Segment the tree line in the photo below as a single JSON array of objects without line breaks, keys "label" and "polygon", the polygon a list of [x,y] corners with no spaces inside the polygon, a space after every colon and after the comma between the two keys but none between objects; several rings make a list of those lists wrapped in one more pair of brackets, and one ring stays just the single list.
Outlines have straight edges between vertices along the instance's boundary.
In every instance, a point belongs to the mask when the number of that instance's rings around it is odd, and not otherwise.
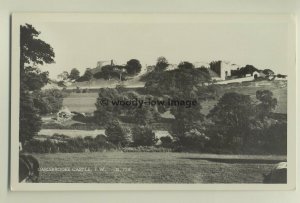
[{"label": "tree line", "polygon": [[61,86],[64,86],[64,82],[67,81],[76,82],[80,82],[89,81],[94,78],[97,79],[103,79],[107,80],[116,79],[120,81],[126,80],[126,77],[130,76],[134,76],[141,72],[141,68],[142,68],[140,61],[136,59],[131,59],[124,65],[118,65],[112,64],[101,67],[101,70],[94,71],[90,68],[86,69],[82,76],[80,76],[80,71],[76,68],[71,69],[70,74],[66,71],[58,75],[59,83],[57,83]]}]

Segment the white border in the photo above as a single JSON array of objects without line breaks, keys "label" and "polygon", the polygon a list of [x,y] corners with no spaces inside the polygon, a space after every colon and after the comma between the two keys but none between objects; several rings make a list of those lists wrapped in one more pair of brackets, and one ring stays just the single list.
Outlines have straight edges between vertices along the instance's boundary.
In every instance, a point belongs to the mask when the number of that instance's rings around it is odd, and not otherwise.
[{"label": "white border", "polygon": [[[14,13],[12,19],[12,56],[11,67],[12,71],[11,86],[11,191],[84,191],[101,190],[105,191],[112,190],[124,191],[129,190],[149,190],[153,191],[162,190],[290,190],[295,189],[296,181],[296,113],[294,110],[296,107],[296,68],[295,61],[296,57],[295,40],[295,17],[287,14],[215,14],[140,14],[136,13],[132,14],[123,14],[119,13],[113,14],[108,14],[66,13]],[[74,183],[18,183],[18,165],[19,151],[18,146],[19,140],[19,36],[19,22],[26,20],[33,22],[90,22],[113,23],[128,23],[132,22],[147,23],[160,23],[164,22],[173,23],[192,23],[205,22],[209,23],[218,22],[226,22],[230,23],[235,22],[245,23],[256,22],[279,23],[277,22],[288,23],[289,27],[289,41],[288,48],[290,52],[289,56],[288,79],[288,154],[287,158],[288,162],[288,184],[128,184]]]}]

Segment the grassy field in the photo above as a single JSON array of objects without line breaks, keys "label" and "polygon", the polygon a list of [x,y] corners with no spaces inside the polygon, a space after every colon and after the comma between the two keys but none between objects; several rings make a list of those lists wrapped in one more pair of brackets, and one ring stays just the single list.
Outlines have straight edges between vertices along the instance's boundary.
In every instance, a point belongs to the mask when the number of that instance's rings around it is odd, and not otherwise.
[{"label": "grassy field", "polygon": [[95,111],[96,110],[96,106],[95,105],[98,95],[98,93],[70,93],[70,95],[63,100],[63,106],[69,107],[70,111],[73,111],[85,113],[91,113]]},{"label": "grassy field", "polygon": [[185,153],[133,153],[111,152],[95,153],[72,153],[50,154],[33,154],[39,161],[40,165],[40,169],[52,170],[56,167],[60,170],[71,170],[69,171],[40,171],[40,182],[47,183],[68,183],[72,182],[81,183],[262,183],[263,179],[262,174],[270,171],[274,164],[285,160],[286,156],[269,156],[227,155],[199,154]]}]

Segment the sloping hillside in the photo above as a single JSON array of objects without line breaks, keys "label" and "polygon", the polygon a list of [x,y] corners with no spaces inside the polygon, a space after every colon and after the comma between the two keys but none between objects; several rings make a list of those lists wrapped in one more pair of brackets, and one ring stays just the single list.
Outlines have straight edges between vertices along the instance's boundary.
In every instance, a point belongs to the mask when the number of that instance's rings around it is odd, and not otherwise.
[{"label": "sloping hillside", "polygon": [[[250,95],[253,100],[256,101],[256,91],[262,89],[271,90],[273,93],[273,97],[277,98],[278,104],[274,112],[281,113],[287,113],[287,81],[260,81],[256,82],[248,82],[232,84],[222,85],[218,85],[218,89],[217,94],[219,99],[225,92],[237,92],[243,94]],[[71,93],[68,97],[63,100],[63,105],[68,107],[71,111],[77,111],[89,113],[93,112],[96,108],[95,106],[96,100],[98,96],[98,93]],[[217,100],[209,100],[201,102],[202,108],[202,112],[207,115],[211,108],[213,108],[215,104],[219,101]]]},{"label": "sloping hillside", "polygon": [[[217,93],[220,98],[224,93],[231,92],[236,92],[241,94],[250,95],[253,100],[257,102],[256,97],[256,91],[259,90],[269,90],[273,92],[273,97],[277,99],[278,103],[277,108],[276,106],[275,112],[279,113],[283,113],[286,114],[287,112],[287,81],[253,81],[249,82],[237,83],[232,84],[222,85],[218,85],[218,91]],[[219,102],[216,100],[209,100],[201,103],[201,104],[203,108],[203,114],[207,114],[212,107]]]}]

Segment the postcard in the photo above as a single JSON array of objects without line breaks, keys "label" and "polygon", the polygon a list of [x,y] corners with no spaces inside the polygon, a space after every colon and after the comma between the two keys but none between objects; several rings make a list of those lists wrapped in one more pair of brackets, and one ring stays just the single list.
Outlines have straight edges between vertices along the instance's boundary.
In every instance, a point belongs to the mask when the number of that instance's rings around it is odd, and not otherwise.
[{"label": "postcard", "polygon": [[296,102],[295,29],[294,16],[285,14],[207,14],[75,13],[12,13],[11,48],[11,190],[17,191],[108,190],[295,190],[296,164],[296,120],[295,110]]}]

